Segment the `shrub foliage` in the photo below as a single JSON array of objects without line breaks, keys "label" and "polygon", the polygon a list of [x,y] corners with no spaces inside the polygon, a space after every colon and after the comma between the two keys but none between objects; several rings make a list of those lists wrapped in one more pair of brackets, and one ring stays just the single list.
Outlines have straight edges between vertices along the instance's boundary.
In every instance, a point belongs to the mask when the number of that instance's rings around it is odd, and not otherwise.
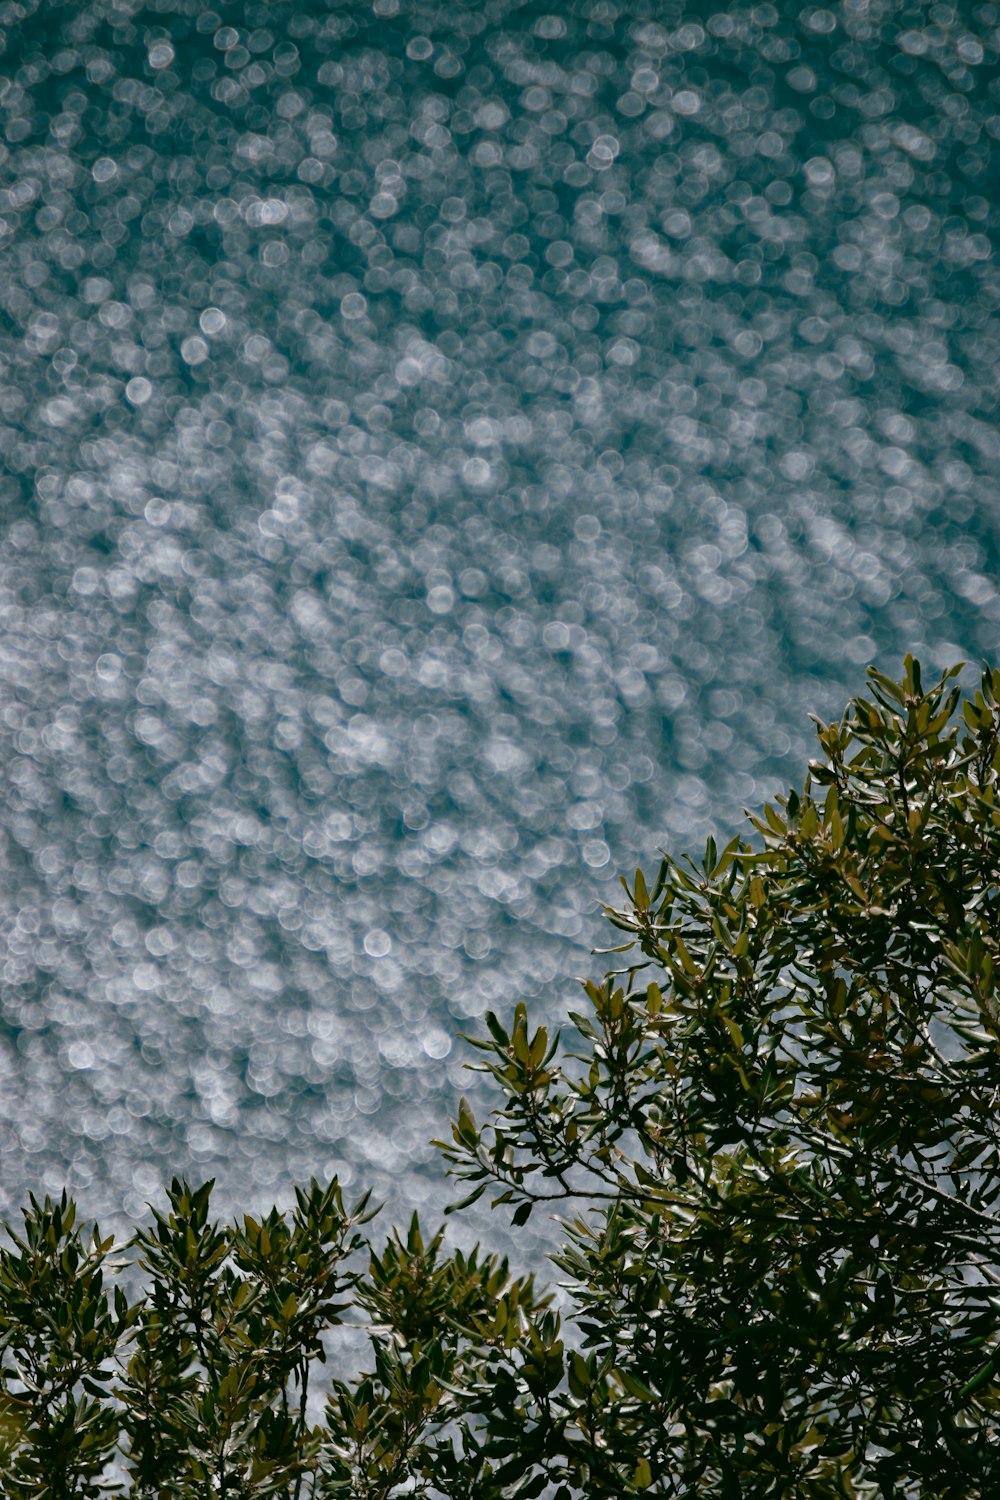
[{"label": "shrub foliage", "polygon": [[[10,1500],[97,1496],[114,1487],[136,1497],[472,1497],[761,1497],[917,1497],[982,1500],[1000,1493],[1000,1021],[995,976],[1000,938],[1000,671],[963,703],[952,672],[926,690],[910,657],[900,683],[876,673],[840,723],[818,725],[821,753],[802,786],[751,818],[752,831],[694,864],[664,858],[654,879],[637,872],[610,919],[624,937],[603,984],[584,982],[585,1004],[565,1038],[532,1026],[523,1003],[472,1042],[500,1100],[482,1126],[464,1100],[443,1151],[466,1192],[457,1213],[485,1193],[520,1226],[538,1207],[560,1213],[562,1311],[494,1255],[452,1253],[413,1223],[376,1250],[367,1239],[368,1199],[346,1208],[337,1183],[297,1191],[294,1211],[225,1227],[210,1217],[210,1187],[173,1182],[166,1207],[128,1247],[146,1287],[134,1300],[106,1283],[122,1252],[77,1224],[72,1202],[34,1201],[0,1257],[0,1471]],[[366,1322],[372,1350],[366,1373],[326,1380],[326,1421],[314,1422],[307,1391],[328,1330],[345,1318]]]}]

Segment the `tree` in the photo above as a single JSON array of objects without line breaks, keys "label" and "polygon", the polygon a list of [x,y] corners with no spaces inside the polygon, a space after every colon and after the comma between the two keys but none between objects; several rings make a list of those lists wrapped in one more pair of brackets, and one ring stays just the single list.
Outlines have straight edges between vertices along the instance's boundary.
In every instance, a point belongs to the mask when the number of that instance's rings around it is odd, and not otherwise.
[{"label": "tree", "polygon": [[[537,1207],[562,1212],[563,1313],[495,1256],[448,1254],[440,1234],[426,1241],[416,1219],[376,1252],[360,1232],[372,1215],[365,1198],[348,1210],[336,1184],[299,1191],[294,1212],[223,1227],[210,1219],[210,1186],[171,1185],[168,1208],[131,1242],[148,1283],[135,1302],[101,1280],[112,1245],[77,1228],[72,1204],[32,1203],[23,1230],[0,1255],[0,1464],[4,1495],[72,1500],[104,1493],[108,1456],[120,1448],[134,1497],[308,1497],[607,1500],[637,1493],[688,1500],[896,1497],[984,1500],[1000,1492],[1000,1021],[995,982],[1000,936],[1000,672],[989,672],[961,710],[956,667],[927,691],[911,658],[898,684],[876,672],[840,723],[818,725],[822,755],[803,785],[750,819],[752,833],[690,864],[664,857],[654,880],[638,870],[611,922],[626,936],[602,985],[587,981],[568,1041],[531,1026],[524,1004],[473,1042],[501,1100],[482,1127],[464,1100],[444,1152],[467,1191],[456,1213],[486,1193],[521,1226]],[[307,1374],[331,1326],[351,1315],[368,1323],[372,1368],[355,1379],[334,1376],[324,1424],[309,1420]]]},{"label": "tree", "polygon": [[956,721],[958,667],[925,692],[918,663],[907,657],[901,683],[870,671],[870,696],[856,700],[841,723],[818,725],[823,760],[811,765],[804,786],[749,820],[758,838],[708,847],[700,867],[664,859],[652,883],[637,870],[624,907],[608,914],[628,939],[603,985],[585,984],[590,1009],[573,1017],[573,1046],[549,1040],[518,1004],[509,1032],[491,1015],[481,1063],[505,1096],[486,1128],[460,1115],[447,1151],[458,1177],[512,1205],[518,1223],[540,1205],[567,1204],[566,1240],[555,1262],[564,1275],[579,1345],[568,1358],[566,1383],[542,1388],[529,1365],[499,1379],[501,1413],[522,1409],[530,1444],[491,1417],[492,1449],[511,1481],[542,1453],[559,1496],[617,1497],[636,1491],[675,1497],[916,1496],[968,1500],[1000,1494],[1000,1013],[995,992],[1000,932],[1000,672],[989,672]]},{"label": "tree", "polygon": [[[425,1243],[415,1215],[405,1239],[394,1232],[378,1254],[359,1233],[373,1216],[366,1195],[348,1210],[337,1182],[296,1190],[295,1210],[224,1226],[211,1217],[211,1187],[173,1180],[166,1208],[131,1240],[132,1260],[145,1274],[145,1288],[134,1301],[104,1281],[126,1263],[97,1229],[84,1233],[70,1201],[32,1200],[23,1227],[0,1252],[0,1486],[5,1500],[88,1500],[124,1489],[137,1500],[290,1500],[322,1496],[334,1500],[385,1500],[398,1492],[494,1495],[496,1489],[476,1489],[486,1467],[472,1420],[459,1449],[452,1437],[490,1345],[507,1337],[500,1304],[533,1321],[544,1313],[531,1278],[515,1280],[498,1257],[442,1253],[442,1236]],[[325,1358],[324,1337],[350,1310],[368,1322],[374,1361],[371,1373],[332,1381],[325,1424],[311,1422],[307,1401],[310,1367]],[[114,1454],[122,1456],[128,1481],[109,1477]]]}]

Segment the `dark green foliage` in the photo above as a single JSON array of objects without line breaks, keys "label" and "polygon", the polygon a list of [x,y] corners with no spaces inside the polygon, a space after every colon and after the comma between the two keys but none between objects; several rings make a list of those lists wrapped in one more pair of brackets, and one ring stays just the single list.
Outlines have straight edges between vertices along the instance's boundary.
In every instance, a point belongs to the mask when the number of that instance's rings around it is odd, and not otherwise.
[{"label": "dark green foliage", "polygon": [[104,1286],[104,1266],[112,1241],[101,1241],[97,1230],[87,1239],[75,1222],[75,1206],[63,1195],[59,1203],[32,1201],[23,1230],[0,1255],[0,1353],[3,1382],[0,1392],[0,1465],[5,1495],[11,1500],[45,1496],[57,1500],[101,1494],[100,1477],[117,1442],[118,1420],[108,1401],[110,1363],[136,1316],[120,1297],[112,1300]]},{"label": "dark green foliage", "polygon": [[[442,1253],[442,1235],[425,1244],[416,1215],[404,1240],[394,1233],[379,1254],[364,1245],[359,1229],[373,1217],[365,1197],[347,1212],[337,1183],[297,1190],[295,1211],[224,1227],[210,1219],[211,1182],[196,1189],[175,1179],[168,1192],[168,1210],[135,1235],[130,1247],[146,1277],[146,1292],[133,1304],[103,1284],[103,1265],[112,1245],[95,1235],[89,1249],[75,1226],[73,1204],[32,1203],[12,1249],[0,1252],[0,1470],[3,1497],[75,1500],[126,1490],[105,1479],[116,1448],[124,1457],[131,1496],[181,1500],[347,1497],[382,1500],[406,1485],[409,1494],[499,1495],[486,1481],[489,1469],[476,1434],[479,1408],[496,1398],[483,1371],[508,1361],[528,1324],[544,1312],[531,1278],[516,1281],[497,1257]],[[309,1365],[325,1357],[323,1333],[339,1324],[349,1305],[370,1327],[373,1369],[352,1381],[333,1377],[325,1424],[311,1425],[307,1409]],[[367,1272],[357,1254],[368,1249]]]},{"label": "dark green foliage", "polygon": [[[336,1382],[329,1405],[326,1450],[330,1460],[323,1496],[383,1500],[409,1480],[408,1494],[484,1497],[502,1493],[489,1481],[490,1466],[477,1435],[477,1413],[497,1406],[502,1372],[517,1366],[523,1334],[544,1314],[546,1300],[536,1298],[532,1279],[511,1281],[506,1262],[474,1253],[441,1256],[442,1234],[425,1244],[415,1215],[405,1241],[394,1233],[381,1256],[372,1256],[368,1278],[358,1292],[358,1299],[373,1328],[392,1334],[373,1339],[374,1372],[357,1383]],[[516,1382],[508,1375],[508,1388],[513,1392]]]},{"label": "dark green foliage", "polygon": [[323,1357],[322,1331],[339,1324],[343,1300],[359,1279],[343,1263],[362,1242],[356,1231],[370,1216],[365,1197],[347,1214],[337,1182],[296,1192],[296,1208],[288,1219],[274,1211],[261,1223],[246,1215],[240,1228],[223,1228],[209,1219],[210,1183],[194,1191],[176,1180],[169,1191],[169,1214],[156,1213],[153,1228],[135,1235],[139,1264],[149,1277],[149,1290],[135,1328],[131,1354],[119,1392],[125,1407],[123,1421],[129,1440],[130,1468],[138,1493],[180,1497],[202,1493],[263,1496],[288,1494],[312,1468],[319,1439],[308,1427],[306,1409],[310,1363]]},{"label": "dark green foliage", "polygon": [[[440,1234],[425,1242],[417,1220],[377,1251],[364,1242],[367,1199],[346,1210],[337,1183],[298,1192],[294,1212],[222,1227],[210,1219],[210,1187],[173,1183],[167,1209],[131,1242],[147,1288],[134,1305],[103,1282],[111,1245],[75,1229],[72,1204],[32,1203],[23,1230],[0,1256],[0,1463],[4,1496],[95,1497],[116,1447],[125,1458],[128,1494],[190,1500],[219,1496],[386,1500],[402,1494],[463,1500],[617,1500],[638,1492],[681,1500],[822,1500],[826,1497],[991,1500],[1000,1490],[1000,1008],[994,979],[1000,956],[1000,672],[960,709],[954,671],[926,691],[911,659],[899,684],[877,674],[840,724],[818,726],[823,756],[802,787],[751,819],[755,837],[708,849],[699,867],[664,859],[653,881],[638,871],[612,921],[625,936],[618,965],[600,985],[588,982],[569,1046],[531,1025],[523,1003],[474,1044],[502,1099],[485,1126],[463,1100],[444,1153],[468,1190],[457,1210],[487,1192],[522,1225],[536,1207],[565,1215],[559,1255],[567,1321],[495,1257],[446,1253]],[[332,1372],[325,1423],[312,1425],[307,1405],[309,1371],[341,1318],[367,1323],[371,1367],[353,1380]]]},{"label": "dark green foliage", "polygon": [[593,1496],[619,1497],[634,1488],[676,1496],[994,1496],[1000,1492],[1000,1125],[1000,1025],[995,983],[1000,925],[999,673],[989,673],[956,722],[955,671],[927,692],[911,659],[901,684],[871,673],[871,698],[857,701],[841,724],[818,727],[825,760],[811,767],[804,787],[750,820],[761,839],[709,848],[700,868],[664,860],[651,889],[638,871],[623,910],[609,913],[630,955],[602,986],[586,984],[589,1013],[575,1017],[575,1052],[553,1047],[517,1006],[510,1036],[493,1020],[482,1051],[506,1099],[482,1133],[458,1122],[448,1153],[460,1177],[492,1186],[524,1216],[535,1203],[580,1202],[560,1257],[582,1341],[551,1410],[542,1411],[526,1378],[518,1392],[529,1422],[544,1426],[548,1473]]}]

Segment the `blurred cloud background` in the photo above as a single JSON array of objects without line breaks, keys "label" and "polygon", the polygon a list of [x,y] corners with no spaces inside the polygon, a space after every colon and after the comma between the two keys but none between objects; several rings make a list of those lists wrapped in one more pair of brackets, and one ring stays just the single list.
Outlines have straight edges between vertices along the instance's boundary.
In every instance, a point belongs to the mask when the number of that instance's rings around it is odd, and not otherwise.
[{"label": "blurred cloud background", "polygon": [[292,1182],[335,1172],[400,1208],[443,1201],[441,1170],[429,1145],[467,1079],[458,1032],[520,999],[551,1022],[575,1001],[574,975],[599,973],[616,873],[739,828],[742,808],[801,778],[813,742],[808,710],[838,714],[872,660],[888,671],[911,649],[932,669],[997,650],[997,269],[998,5],[757,5],[444,3],[65,5],[6,0],[0,62],[0,523],[0,1213],[67,1182],[89,1215],[135,1216],[172,1171],[219,1177],[220,1207],[287,1201]]}]

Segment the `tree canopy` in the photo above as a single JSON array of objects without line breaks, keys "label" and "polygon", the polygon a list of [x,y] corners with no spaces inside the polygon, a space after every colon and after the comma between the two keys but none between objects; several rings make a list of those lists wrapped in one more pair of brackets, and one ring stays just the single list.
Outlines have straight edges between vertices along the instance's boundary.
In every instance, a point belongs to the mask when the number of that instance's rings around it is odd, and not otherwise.
[{"label": "tree canopy", "polygon": [[[485,1195],[518,1226],[541,1210],[561,1215],[560,1305],[493,1255],[453,1253],[414,1222],[375,1249],[367,1239],[368,1200],[346,1208],[337,1183],[298,1190],[294,1211],[220,1227],[210,1216],[210,1187],[173,1183],[166,1208],[130,1244],[147,1281],[134,1300],[104,1284],[120,1250],[76,1225],[72,1203],[35,1203],[0,1261],[0,1472],[10,1497],[99,1495],[118,1451],[132,1496],[444,1496],[476,1500],[591,1497],[927,1497],[974,1500],[1000,1494],[1000,1020],[995,981],[1000,935],[1000,672],[985,671],[978,691],[962,701],[955,667],[928,689],[911,657],[898,683],[875,671],[839,723],[817,723],[820,751],[801,788],[768,805],[720,852],[711,840],[700,863],[664,857],[654,875],[637,871],[609,918],[622,937],[603,983],[589,981],[563,1035],[532,1025],[523,1002],[471,1041],[500,1101],[482,1125],[464,1100],[442,1151],[465,1193],[453,1213]],[[309,1373],[329,1328],[348,1316],[368,1323],[372,1349],[366,1374],[329,1380],[325,1422],[309,1416]]]}]

